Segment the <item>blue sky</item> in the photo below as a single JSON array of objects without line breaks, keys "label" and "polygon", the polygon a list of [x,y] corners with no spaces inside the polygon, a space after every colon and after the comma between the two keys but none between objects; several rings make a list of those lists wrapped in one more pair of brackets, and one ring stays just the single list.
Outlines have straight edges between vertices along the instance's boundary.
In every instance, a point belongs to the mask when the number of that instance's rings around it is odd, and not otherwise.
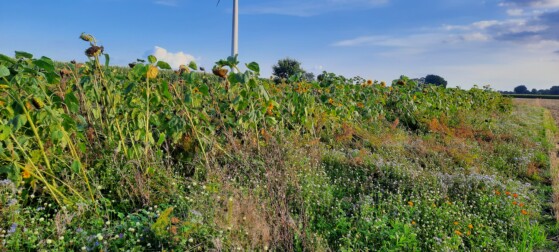
[{"label": "blue sky", "polygon": [[[548,88],[553,85],[559,85],[559,0],[427,0],[419,1],[387,0],[240,0],[240,38],[239,53],[241,62],[259,62],[264,76],[271,75],[271,67],[278,59],[289,57],[299,60],[306,70],[318,74],[324,70],[347,76],[361,76],[368,79],[391,81],[403,74],[412,77],[420,77],[430,74],[438,74],[447,79],[450,86],[470,87],[475,84],[487,85],[500,90],[511,90],[522,83],[530,88]],[[10,55],[16,50],[28,51],[37,56],[47,56],[57,60],[87,60],[84,54],[87,44],[77,38],[81,32],[93,34],[111,56],[112,64],[123,65],[151,54],[155,54],[175,66],[194,60],[200,65],[210,69],[214,62],[230,54],[232,0],[222,0],[219,6],[212,0],[21,0],[17,1],[2,1],[0,20],[0,53]]]}]

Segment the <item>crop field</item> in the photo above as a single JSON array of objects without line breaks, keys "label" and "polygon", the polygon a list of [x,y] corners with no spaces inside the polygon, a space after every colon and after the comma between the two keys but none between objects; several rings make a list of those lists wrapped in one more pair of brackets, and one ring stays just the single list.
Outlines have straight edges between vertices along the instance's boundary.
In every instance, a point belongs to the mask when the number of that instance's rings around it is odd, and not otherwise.
[{"label": "crop field", "polygon": [[0,251],[388,251],[556,251],[558,200],[556,140],[559,102],[543,100],[512,100],[486,87],[467,90],[417,84],[404,77],[391,83],[345,77],[324,72],[317,81],[307,82],[296,78],[280,81],[260,78],[260,67],[256,62],[247,63],[242,72],[235,56],[217,62],[211,72],[200,71],[194,62],[173,72],[168,64],[151,56],[126,68],[109,66],[109,49],[98,47],[90,35],[82,34],[89,61],[64,63],[22,52],[0,57]]}]

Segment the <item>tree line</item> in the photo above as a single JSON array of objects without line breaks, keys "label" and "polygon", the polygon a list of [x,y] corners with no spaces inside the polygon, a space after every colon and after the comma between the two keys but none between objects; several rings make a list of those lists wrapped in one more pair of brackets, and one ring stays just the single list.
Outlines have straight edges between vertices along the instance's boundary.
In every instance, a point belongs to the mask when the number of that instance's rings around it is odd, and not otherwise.
[{"label": "tree line", "polygon": [[[280,60],[272,67],[273,73],[273,77],[276,82],[279,83],[283,81],[298,80],[314,81],[315,79],[314,74],[303,69],[300,62],[294,59],[290,58],[285,58]],[[424,77],[411,80],[420,85],[429,84],[446,87],[448,83],[443,77],[434,74],[430,74]],[[329,74],[324,72],[316,77],[321,80]],[[354,79],[363,80],[363,78],[357,77]]]},{"label": "tree line", "polygon": [[516,87],[515,87],[513,91],[503,91],[500,93],[507,94],[529,94],[550,95],[559,95],[559,86],[553,86],[549,89],[539,89],[539,90],[534,88],[530,90],[524,85],[520,85]]}]

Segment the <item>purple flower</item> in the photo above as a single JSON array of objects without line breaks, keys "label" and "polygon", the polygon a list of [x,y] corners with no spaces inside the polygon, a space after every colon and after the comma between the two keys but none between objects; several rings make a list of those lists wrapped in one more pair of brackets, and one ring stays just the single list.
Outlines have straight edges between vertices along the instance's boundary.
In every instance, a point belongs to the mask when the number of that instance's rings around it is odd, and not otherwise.
[{"label": "purple flower", "polygon": [[15,223],[13,223],[8,231],[8,234],[11,234],[16,232],[17,228],[18,225]]},{"label": "purple flower", "polygon": [[83,232],[83,229],[82,228],[78,228],[77,227],[76,232],[79,233]]},{"label": "purple flower", "polygon": [[124,234],[122,233],[120,233],[119,236],[119,238],[123,238]]}]

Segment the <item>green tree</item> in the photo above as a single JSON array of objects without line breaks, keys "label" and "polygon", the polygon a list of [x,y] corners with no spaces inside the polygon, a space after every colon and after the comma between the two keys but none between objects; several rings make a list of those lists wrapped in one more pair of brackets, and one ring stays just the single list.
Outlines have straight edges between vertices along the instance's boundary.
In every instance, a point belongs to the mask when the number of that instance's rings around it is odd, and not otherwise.
[{"label": "green tree", "polygon": [[437,75],[433,75],[431,74],[432,75],[427,75],[425,78],[425,84],[430,84],[440,86],[442,86],[446,88],[447,84],[447,81],[442,77]]},{"label": "green tree", "polygon": [[514,93],[519,94],[528,94],[529,92],[528,88],[524,85],[521,85],[514,88]]},{"label": "green tree", "polygon": [[287,79],[292,76],[297,74],[301,74],[302,75],[306,73],[301,67],[301,63],[298,61],[294,59],[288,58],[284,58],[286,59],[280,59],[277,64],[272,67],[273,71],[273,75],[281,79]]}]

